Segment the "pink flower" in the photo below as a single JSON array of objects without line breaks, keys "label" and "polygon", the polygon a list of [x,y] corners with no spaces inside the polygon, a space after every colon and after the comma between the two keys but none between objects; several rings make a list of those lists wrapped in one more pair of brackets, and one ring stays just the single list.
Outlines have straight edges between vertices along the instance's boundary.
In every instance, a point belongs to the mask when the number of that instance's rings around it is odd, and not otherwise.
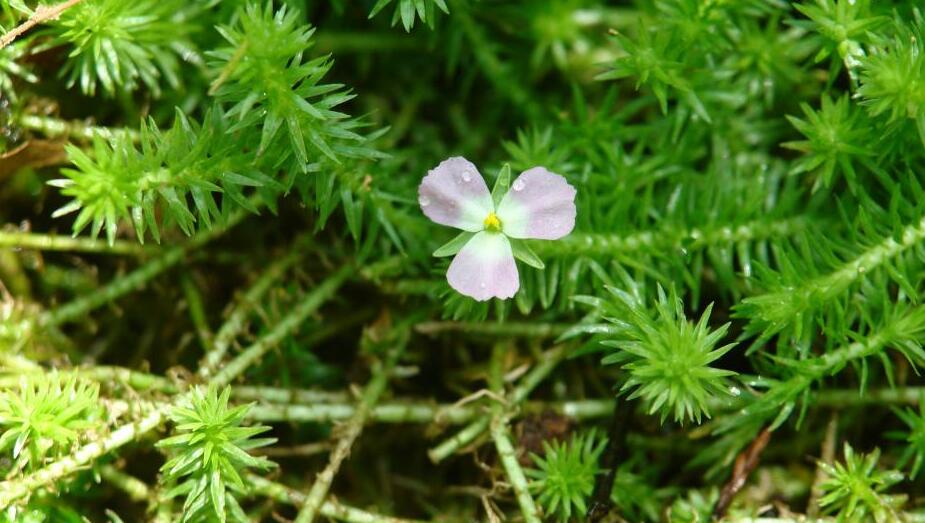
[{"label": "pink flower", "polygon": [[521,239],[555,240],[566,236],[574,228],[576,213],[574,201],[576,190],[561,176],[541,167],[528,169],[518,176],[505,195],[500,194],[509,181],[509,168],[505,167],[493,193],[489,191],[483,178],[472,163],[461,157],[452,157],[442,162],[425,176],[419,187],[419,203],[424,214],[434,222],[464,230],[462,234],[436,252],[436,256],[456,254],[447,273],[448,284],[462,294],[483,302],[494,297],[505,299],[513,297],[519,288],[519,277],[515,262],[515,249],[519,258],[535,266],[543,267],[525,244],[517,242]]}]

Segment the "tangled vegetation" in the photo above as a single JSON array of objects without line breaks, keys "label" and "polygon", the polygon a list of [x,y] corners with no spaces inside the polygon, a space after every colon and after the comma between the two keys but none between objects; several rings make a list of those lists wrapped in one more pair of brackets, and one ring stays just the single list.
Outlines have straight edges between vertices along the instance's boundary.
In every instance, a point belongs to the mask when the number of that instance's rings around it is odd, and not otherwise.
[{"label": "tangled vegetation", "polygon": [[[0,523],[330,521],[370,523],[504,521],[902,521],[925,521],[925,382],[925,177],[925,6],[914,0],[0,0]],[[471,185],[452,186],[453,175],[479,185],[480,205],[454,210]],[[487,281],[485,259],[503,269]]]}]

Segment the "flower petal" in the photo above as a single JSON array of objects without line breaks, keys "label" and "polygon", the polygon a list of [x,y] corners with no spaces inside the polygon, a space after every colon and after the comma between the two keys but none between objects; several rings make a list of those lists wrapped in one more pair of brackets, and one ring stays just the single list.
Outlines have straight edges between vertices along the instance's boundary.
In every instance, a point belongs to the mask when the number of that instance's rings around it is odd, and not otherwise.
[{"label": "flower petal", "polygon": [[504,234],[489,232],[480,232],[473,237],[454,258],[447,273],[447,280],[453,288],[462,294],[483,302],[494,297],[505,299],[513,297],[519,288],[519,277],[509,241]]},{"label": "flower petal", "polygon": [[576,190],[560,175],[553,173],[542,167],[534,167],[522,173],[513,183],[510,189],[498,206],[497,215],[501,221],[504,234],[514,238],[528,238],[552,240],[561,238],[570,233],[575,226],[576,208],[574,201]]},{"label": "flower petal", "polygon": [[490,193],[483,178],[473,163],[461,157],[452,157],[442,162],[425,176],[419,187],[419,203],[424,214],[434,222],[472,232],[483,231],[485,219],[494,209]]}]

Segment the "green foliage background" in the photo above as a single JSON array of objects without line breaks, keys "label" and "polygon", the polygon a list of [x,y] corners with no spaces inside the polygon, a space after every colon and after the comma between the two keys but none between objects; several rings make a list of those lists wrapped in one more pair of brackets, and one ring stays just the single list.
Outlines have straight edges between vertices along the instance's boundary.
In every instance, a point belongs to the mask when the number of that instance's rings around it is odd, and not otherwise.
[{"label": "green foliage background", "polygon": [[[925,14],[915,0],[526,0],[71,0],[66,3],[0,0],[3,33],[31,20],[37,23],[0,51],[0,521],[314,521],[413,521],[694,521],[825,516],[841,521],[916,521],[924,519],[925,391],[918,369],[925,365],[925,188]],[[462,155],[477,164],[490,185],[506,163],[516,174],[538,164],[563,175],[577,190],[577,228],[562,241],[530,241],[545,269],[519,264],[522,288],[512,300],[479,303],[451,291],[444,277],[449,260],[430,255],[454,233],[425,219],[417,204],[417,185],[441,159]]]}]

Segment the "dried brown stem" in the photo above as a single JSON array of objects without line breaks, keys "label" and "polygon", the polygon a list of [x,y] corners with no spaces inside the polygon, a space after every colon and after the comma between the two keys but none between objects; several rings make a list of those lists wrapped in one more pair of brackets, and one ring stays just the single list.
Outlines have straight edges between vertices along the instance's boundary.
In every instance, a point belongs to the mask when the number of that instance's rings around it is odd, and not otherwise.
[{"label": "dried brown stem", "polygon": [[0,37],[0,49],[4,48],[20,36],[35,26],[50,20],[55,20],[66,10],[83,1],[84,0],[68,0],[50,7],[42,5],[37,6],[31,17],[25,22],[16,27],[9,32]]},{"label": "dried brown stem", "polygon": [[760,456],[770,440],[771,432],[770,428],[764,428],[745,450],[737,456],[730,479],[723,487],[713,512],[713,518],[718,521],[724,516],[736,493],[744,486],[749,476],[759,464]]}]

